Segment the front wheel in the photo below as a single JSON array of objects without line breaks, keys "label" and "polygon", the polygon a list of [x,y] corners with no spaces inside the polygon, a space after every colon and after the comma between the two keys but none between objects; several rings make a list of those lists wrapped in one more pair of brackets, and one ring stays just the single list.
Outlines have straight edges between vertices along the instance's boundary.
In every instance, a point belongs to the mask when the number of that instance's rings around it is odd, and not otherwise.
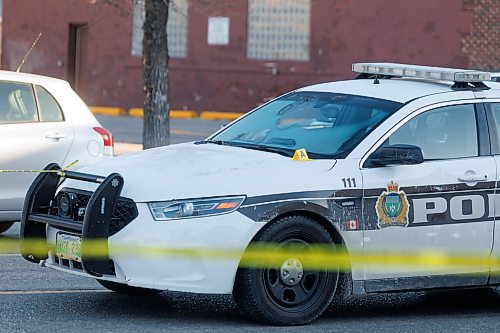
[{"label": "front wheel", "polygon": [[[338,278],[338,269],[322,269],[296,252],[290,258],[286,258],[281,266],[269,268],[263,267],[248,268],[240,267],[237,273],[233,294],[235,301],[242,312],[250,318],[267,324],[278,325],[299,325],[309,323],[318,317],[327,309],[334,295]],[[254,239],[253,243],[275,244],[278,249],[287,247],[307,249],[319,244],[328,244],[335,248],[332,238],[326,229],[313,219],[295,214],[294,216],[285,217],[263,228]],[[308,266],[315,267],[308,270],[303,268]]]},{"label": "front wheel", "polygon": [[127,295],[136,296],[150,296],[158,294],[162,291],[158,290],[138,287],[130,286],[123,284],[110,281],[102,280],[97,280],[97,282],[107,289],[118,293]]}]

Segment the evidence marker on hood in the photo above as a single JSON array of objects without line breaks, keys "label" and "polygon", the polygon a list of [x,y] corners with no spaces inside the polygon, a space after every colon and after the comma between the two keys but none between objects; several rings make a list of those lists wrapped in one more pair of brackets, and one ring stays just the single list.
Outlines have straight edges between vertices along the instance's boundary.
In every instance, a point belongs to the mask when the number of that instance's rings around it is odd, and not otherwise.
[{"label": "evidence marker on hood", "polygon": [[298,161],[311,161],[311,159],[309,158],[307,153],[305,149],[297,149],[294,154],[292,159]]}]

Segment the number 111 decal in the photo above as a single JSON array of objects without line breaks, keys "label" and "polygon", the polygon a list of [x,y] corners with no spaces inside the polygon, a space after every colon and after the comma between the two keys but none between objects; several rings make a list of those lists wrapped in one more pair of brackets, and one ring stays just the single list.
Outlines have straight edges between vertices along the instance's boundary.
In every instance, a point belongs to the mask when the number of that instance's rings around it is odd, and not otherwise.
[{"label": "number 111 decal", "polygon": [[356,179],[354,178],[342,178],[342,181],[345,188],[357,187],[356,183]]}]

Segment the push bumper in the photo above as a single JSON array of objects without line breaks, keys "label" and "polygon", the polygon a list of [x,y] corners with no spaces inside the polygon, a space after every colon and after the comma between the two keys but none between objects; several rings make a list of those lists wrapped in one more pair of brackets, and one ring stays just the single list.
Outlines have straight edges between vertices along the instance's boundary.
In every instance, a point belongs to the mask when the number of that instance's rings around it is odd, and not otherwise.
[{"label": "push bumper", "polygon": [[[28,190],[23,209],[21,224],[20,239],[21,253],[25,259],[37,263],[48,258],[50,248],[48,244],[45,250],[33,252],[33,243],[42,244],[47,238],[47,225],[82,236],[81,261],[84,271],[93,276],[98,277],[115,274],[105,247],[99,259],[86,254],[91,250],[86,247],[84,240],[102,241],[103,244],[107,244],[107,240],[110,234],[111,219],[117,205],[123,185],[123,179],[117,172],[105,177],[70,171],[64,171],[56,164],[50,164],[45,168],[46,172],[39,174]],[[72,179],[100,184],[91,196],[84,210],[83,221],[76,221],[68,216],[61,216],[57,214],[56,191],[64,178]],[[40,255],[46,251],[47,255]]]}]

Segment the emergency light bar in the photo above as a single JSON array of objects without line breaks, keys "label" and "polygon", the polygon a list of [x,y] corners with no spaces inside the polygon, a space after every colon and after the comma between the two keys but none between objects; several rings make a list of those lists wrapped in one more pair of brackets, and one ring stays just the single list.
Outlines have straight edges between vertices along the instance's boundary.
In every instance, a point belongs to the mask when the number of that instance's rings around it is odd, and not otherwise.
[{"label": "emergency light bar", "polygon": [[491,73],[487,72],[472,70],[448,68],[424,66],[412,65],[393,63],[352,63],[352,71],[358,73],[372,75],[403,77],[408,77],[435,80],[439,80],[468,83],[488,81],[491,77]]}]

